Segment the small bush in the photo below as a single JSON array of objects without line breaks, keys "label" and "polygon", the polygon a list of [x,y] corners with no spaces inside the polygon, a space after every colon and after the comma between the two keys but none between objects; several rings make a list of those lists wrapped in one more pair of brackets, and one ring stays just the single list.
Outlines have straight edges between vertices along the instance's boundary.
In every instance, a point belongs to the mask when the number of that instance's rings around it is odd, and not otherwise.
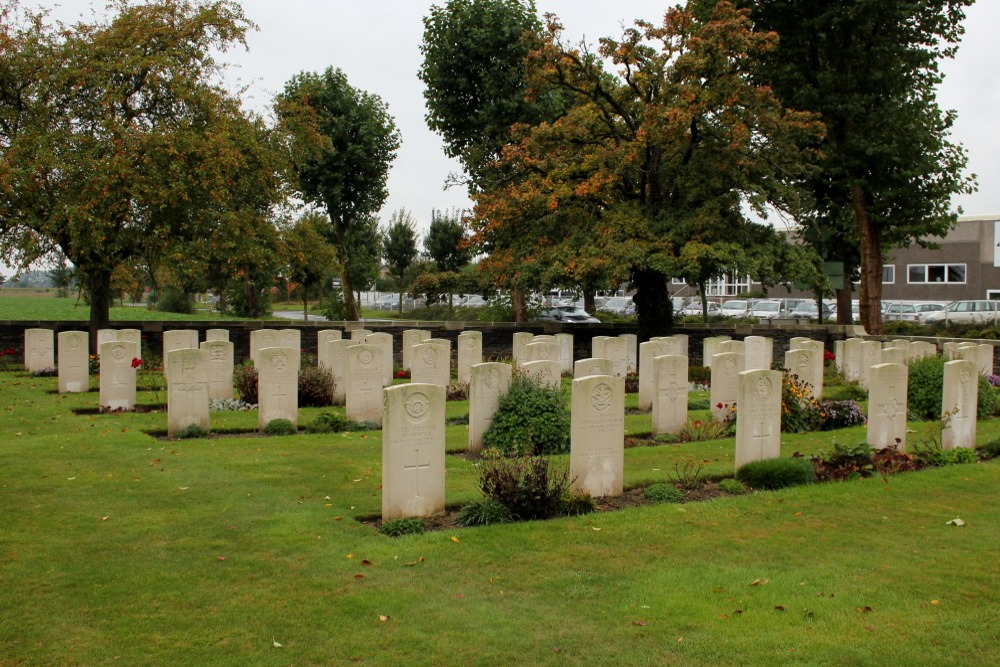
[{"label": "small bush", "polygon": [[822,418],[821,430],[830,430],[866,424],[866,418],[859,404],[854,400],[844,400],[840,401],[821,401],[819,405]]},{"label": "small bush", "polygon": [[701,472],[703,465],[695,461],[686,461],[683,465],[676,463],[673,464],[673,473],[668,475],[669,481],[681,489],[692,490],[699,488],[701,484]]},{"label": "small bush", "polygon": [[569,491],[563,495],[560,504],[560,514],[567,516],[575,516],[589,513],[594,511],[596,507],[595,501],[588,493],[578,493]]},{"label": "small bush", "polygon": [[711,371],[710,367],[704,366],[689,366],[688,377],[689,382],[692,383],[702,385],[706,387],[710,386],[711,380]]},{"label": "small bush", "polygon": [[457,522],[467,526],[481,526],[512,522],[513,518],[509,509],[504,505],[492,499],[483,499],[463,506]]},{"label": "small bush", "polygon": [[569,450],[570,416],[561,390],[537,385],[530,379],[519,373],[514,376],[509,392],[500,400],[498,409],[489,428],[484,435],[484,443],[487,448],[493,448],[511,456],[551,454],[565,453]]},{"label": "small bush", "polygon": [[782,381],[781,429],[783,433],[802,433],[820,430],[824,420],[819,401],[814,398],[810,386],[803,382],[794,373],[783,373]]},{"label": "small bush", "polygon": [[275,436],[291,435],[296,433],[297,431],[296,427],[287,419],[275,419],[268,422],[265,427],[263,432],[268,435]]},{"label": "small bush", "polygon": [[709,398],[688,398],[688,411],[701,410],[709,410]]},{"label": "small bush", "polygon": [[334,291],[322,302],[322,313],[329,321],[344,321],[348,320],[348,314],[346,304],[340,291]]},{"label": "small bush", "polygon": [[912,448],[912,457],[923,466],[934,466],[941,467],[951,465],[976,462],[978,458],[976,450],[968,448],[957,448],[950,450],[943,450],[939,443],[934,441],[928,441],[915,444]]},{"label": "small bush", "polygon": [[889,475],[918,470],[924,466],[912,455],[901,451],[895,446],[873,451],[873,461],[876,471],[884,477]]},{"label": "small bush", "polygon": [[678,436],[680,442],[699,442],[724,438],[733,435],[734,424],[728,421],[722,422],[711,418],[703,420],[695,420],[689,419]]},{"label": "small bush", "polygon": [[[942,356],[937,355],[914,360],[908,364],[908,412],[911,419],[928,421],[941,419],[944,365],[950,360]],[[996,413],[997,404],[996,393],[985,376],[979,376],[977,415],[979,419],[991,417]]]},{"label": "small bush", "polygon": [[816,472],[810,462],[802,458],[777,458],[750,462],[737,469],[736,478],[751,488],[762,490],[771,490],[812,483],[817,480]]},{"label": "small bush", "polygon": [[257,404],[251,404],[237,398],[220,398],[209,400],[209,412],[232,412],[253,410],[257,408]]},{"label": "small bush", "polygon": [[379,530],[381,534],[392,537],[399,537],[404,535],[417,534],[423,534],[426,530],[425,522],[419,518],[406,518],[388,521],[382,524]]},{"label": "small bush", "polygon": [[309,433],[325,433],[342,432],[350,430],[353,422],[344,416],[333,413],[321,413],[311,422],[305,426],[305,430]]},{"label": "small bush", "polygon": [[644,496],[652,501],[662,503],[678,503],[682,502],[684,495],[683,491],[670,484],[664,483],[656,483],[649,486],[644,489]]},{"label": "small bush", "polygon": [[870,477],[876,470],[874,460],[874,449],[868,444],[863,442],[855,445],[842,445],[835,442],[832,452],[820,451],[810,459],[820,481],[842,481]]},{"label": "small bush", "polygon": [[455,381],[451,381],[446,389],[446,401],[459,401],[468,400],[468,384]]},{"label": "small bush", "polygon": [[167,286],[161,291],[157,300],[151,304],[157,311],[184,314],[190,314],[194,311],[191,296],[179,288],[171,286]]},{"label": "small bush", "polygon": [[996,440],[984,444],[977,450],[983,459],[990,459],[1000,457],[1000,440]]},{"label": "small bush", "polygon": [[480,464],[479,487],[486,498],[493,500],[506,507],[515,519],[526,520],[547,518],[561,514],[563,499],[569,489],[570,481],[567,469],[551,469],[549,460],[543,457],[523,456],[516,458],[507,458],[497,455],[487,455]]},{"label": "small bush", "polygon": [[234,386],[241,400],[250,404],[258,404],[258,370],[254,367],[252,359],[248,359],[242,365],[234,367]]},{"label": "small bush", "polygon": [[747,492],[746,486],[739,480],[732,478],[725,478],[727,479],[720,480],[717,485],[718,490],[725,493],[735,495],[741,495]]},{"label": "small bush", "polygon": [[209,434],[208,430],[197,424],[190,424],[177,432],[176,432],[174,437],[178,439],[190,439],[207,437]]},{"label": "small bush", "polygon": [[300,407],[325,407],[333,404],[334,381],[332,371],[326,367],[306,366],[300,369],[298,377],[298,398]]}]

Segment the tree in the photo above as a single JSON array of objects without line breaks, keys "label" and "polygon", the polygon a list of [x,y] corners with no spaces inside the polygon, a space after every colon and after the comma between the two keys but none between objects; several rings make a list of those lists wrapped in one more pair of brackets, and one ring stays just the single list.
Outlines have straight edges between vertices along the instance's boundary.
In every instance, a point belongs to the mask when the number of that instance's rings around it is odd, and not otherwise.
[{"label": "tree", "polygon": [[[667,277],[692,274],[695,267],[705,275],[717,276],[746,254],[740,251],[762,236],[762,226],[750,221],[744,206],[763,214],[766,205],[793,211],[798,203],[794,186],[806,172],[812,154],[802,146],[821,131],[812,115],[785,110],[770,90],[749,80],[758,54],[774,47],[776,35],[755,32],[747,13],[721,1],[706,20],[682,8],[668,9],[661,26],[639,21],[618,40],[602,39],[597,53],[561,42],[561,25],[553,17],[540,47],[530,54],[532,94],[554,88],[574,97],[572,106],[554,122],[516,128],[517,143],[504,149],[503,164],[519,176],[504,187],[478,196],[474,224],[478,240],[490,249],[489,268],[499,274],[523,274],[549,261],[552,256],[576,254],[575,262],[588,264],[583,270],[611,275],[625,270],[635,287],[641,337],[666,333],[672,322]],[[590,246],[568,247],[563,243],[582,219],[589,227]],[[605,59],[619,67],[615,74],[604,70]]]},{"label": "tree", "polygon": [[287,136],[292,168],[292,180],[295,191],[304,201],[322,207],[330,219],[329,235],[336,249],[348,318],[358,320],[358,313],[354,293],[356,276],[353,270],[358,254],[357,242],[373,240],[368,230],[378,222],[373,217],[387,198],[386,182],[390,166],[400,145],[400,137],[383,101],[377,96],[352,87],[341,69],[328,68],[323,74],[303,72],[292,78],[276,101],[276,111]]},{"label": "tree", "polygon": [[402,315],[403,295],[406,286],[405,277],[407,270],[418,257],[416,224],[410,213],[404,209],[400,209],[392,214],[389,224],[383,234],[383,252],[389,273],[395,282],[396,291],[399,292],[399,314]]},{"label": "tree", "polygon": [[804,218],[806,234],[828,259],[845,261],[847,286],[839,292],[839,313],[850,321],[850,276],[860,264],[862,323],[871,334],[881,333],[881,287],[883,258],[890,250],[944,235],[956,222],[958,213],[951,210],[952,195],[974,191],[974,179],[965,174],[967,159],[963,149],[948,140],[955,113],[942,111],[936,103],[936,86],[941,82],[940,59],[953,56],[963,29],[964,10],[974,0],[846,0],[835,3],[820,3],[807,0],[743,0],[741,4],[751,7],[757,27],[779,33],[779,47],[768,53],[758,73],[760,81],[772,87],[787,106],[817,111],[828,129],[822,144],[822,169],[807,183],[816,203]]},{"label": "tree", "polygon": [[446,213],[434,209],[432,213],[432,217],[428,233],[424,240],[425,253],[434,262],[438,275],[438,284],[449,294],[449,314],[453,314],[453,294],[460,278],[459,271],[471,261],[471,252],[466,239],[466,231],[461,219],[461,214],[456,210]]},{"label": "tree", "polygon": [[[108,325],[112,275],[119,266],[136,264],[146,255],[164,256],[168,250],[202,237],[225,215],[270,205],[277,191],[267,145],[258,141],[263,124],[243,114],[239,102],[216,83],[221,68],[213,55],[243,41],[250,24],[235,1],[156,0],[141,5],[119,0],[111,5],[117,13],[105,22],[48,25],[44,16],[21,11],[16,2],[5,5],[0,23],[0,232],[0,251],[22,266],[59,250],[79,269],[91,298],[91,334]],[[232,183],[243,183],[254,195],[249,202],[235,192]]]},{"label": "tree", "polygon": [[318,286],[325,278],[329,266],[335,262],[336,255],[333,248],[319,231],[326,223],[324,215],[313,212],[309,212],[295,220],[294,224],[284,229],[282,235],[286,260],[286,279],[299,285],[304,313],[304,319],[308,321],[308,298],[310,289]]},{"label": "tree", "polygon": [[379,231],[379,220],[376,215],[371,214],[358,219],[349,232],[347,239],[352,255],[348,268],[349,284],[360,298],[360,292],[372,289],[381,271],[382,251],[382,237]]}]

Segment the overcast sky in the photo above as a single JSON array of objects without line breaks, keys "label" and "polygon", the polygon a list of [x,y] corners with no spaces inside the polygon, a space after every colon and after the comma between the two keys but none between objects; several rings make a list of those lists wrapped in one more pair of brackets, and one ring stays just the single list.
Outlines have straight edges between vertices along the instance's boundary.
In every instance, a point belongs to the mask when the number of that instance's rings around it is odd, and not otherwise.
[{"label": "overcast sky", "polygon": [[[260,29],[249,36],[249,51],[232,50],[226,58],[238,66],[228,76],[249,85],[247,104],[258,110],[269,110],[273,97],[290,77],[301,71],[321,71],[329,66],[342,68],[354,86],[379,95],[388,105],[402,136],[402,145],[389,177],[389,197],[383,209],[383,221],[397,208],[407,208],[426,228],[433,208],[469,207],[470,203],[462,188],[442,189],[448,173],[460,170],[458,163],[444,157],[440,138],[427,129],[424,119],[423,83],[416,77],[421,61],[422,19],[432,4],[444,4],[440,0],[242,0],[246,14]],[[1000,1],[981,0],[968,11],[965,37],[956,59],[944,65],[947,77],[938,97],[941,107],[959,112],[953,138],[968,149],[970,171],[979,176],[979,192],[956,201],[966,215],[1000,214],[1000,137],[993,114],[1000,110],[1000,70],[996,66],[996,26],[1000,24]],[[595,41],[599,36],[620,35],[621,26],[639,18],[657,21],[670,3],[650,0],[535,0],[540,13],[553,12],[561,18],[568,38]],[[25,0],[25,4],[52,9],[52,17],[67,20],[90,15],[90,0],[63,0],[58,3]]]}]

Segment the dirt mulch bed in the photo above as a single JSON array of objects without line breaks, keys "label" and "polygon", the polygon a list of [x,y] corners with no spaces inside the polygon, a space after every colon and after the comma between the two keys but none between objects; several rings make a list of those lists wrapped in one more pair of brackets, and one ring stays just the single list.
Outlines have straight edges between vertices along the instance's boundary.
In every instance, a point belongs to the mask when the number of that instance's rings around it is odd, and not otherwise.
[{"label": "dirt mulch bed", "polygon": [[73,413],[80,416],[106,414],[133,413],[153,413],[166,412],[167,406],[162,404],[136,404],[132,410],[117,409],[111,410],[102,407],[76,408],[72,409]]}]

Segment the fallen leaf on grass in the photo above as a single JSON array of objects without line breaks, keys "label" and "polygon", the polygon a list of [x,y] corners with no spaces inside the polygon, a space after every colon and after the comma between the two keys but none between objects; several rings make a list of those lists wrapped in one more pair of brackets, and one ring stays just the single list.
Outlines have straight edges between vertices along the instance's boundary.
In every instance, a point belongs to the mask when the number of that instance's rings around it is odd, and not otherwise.
[{"label": "fallen leaf on grass", "polygon": [[465,598],[464,594],[456,594],[455,597],[455,599],[459,599],[460,600]]},{"label": "fallen leaf on grass", "polygon": [[598,532],[602,530],[600,527],[592,527],[592,530],[596,532]]},{"label": "fallen leaf on grass", "polygon": [[388,621],[391,618],[387,615],[379,615],[379,621],[384,622]]},{"label": "fallen leaf on grass", "polygon": [[283,645],[275,640],[273,638],[272,641],[272,646],[276,648],[281,648]]},{"label": "fallen leaf on grass", "polygon": [[778,605],[774,607],[775,610],[780,611],[786,611],[786,607],[782,605]]},{"label": "fallen leaf on grass", "polygon": [[460,539],[455,536],[451,536],[450,539],[452,541],[456,543],[460,543]]},{"label": "fallen leaf on grass", "polygon": [[718,617],[720,619],[728,619],[729,617],[729,615],[722,613],[724,614],[719,614]]},{"label": "fallen leaf on grass", "polygon": [[648,624],[647,622],[643,621],[632,621],[632,624],[636,626],[647,626]]},{"label": "fallen leaf on grass", "polygon": [[333,520],[337,521],[341,521],[342,519],[342,517],[338,516],[333,518],[335,519]]},{"label": "fallen leaf on grass", "polygon": [[110,518],[110,515],[106,516],[104,516],[99,519],[103,522],[106,521]]},{"label": "fallen leaf on grass", "polygon": [[178,489],[184,491],[189,490],[190,487],[178,487]]},{"label": "fallen leaf on grass", "polygon": [[355,554],[351,553],[344,556],[348,559],[353,559]]},{"label": "fallen leaf on grass", "polygon": [[371,566],[372,564],[373,563],[369,560],[366,559],[361,561],[361,565],[366,566]]},{"label": "fallen leaf on grass", "polygon": [[227,559],[223,556],[218,556],[217,559],[219,561],[224,561]]},{"label": "fallen leaf on grass", "polygon": [[741,615],[743,614],[743,610],[741,609],[737,609],[733,611],[733,614],[737,615]]},{"label": "fallen leaf on grass", "polygon": [[946,525],[953,525],[959,527],[966,525],[966,522],[960,518],[956,518],[947,522],[946,521]]},{"label": "fallen leaf on grass", "polygon": [[356,574],[355,573],[354,578],[359,580],[364,578],[364,575],[360,574]]},{"label": "fallen leaf on grass", "polygon": [[752,582],[749,585],[752,587],[765,585],[770,581],[767,579],[757,579]]},{"label": "fallen leaf on grass", "polygon": [[931,601],[931,605],[940,605],[940,601],[935,599]]}]

